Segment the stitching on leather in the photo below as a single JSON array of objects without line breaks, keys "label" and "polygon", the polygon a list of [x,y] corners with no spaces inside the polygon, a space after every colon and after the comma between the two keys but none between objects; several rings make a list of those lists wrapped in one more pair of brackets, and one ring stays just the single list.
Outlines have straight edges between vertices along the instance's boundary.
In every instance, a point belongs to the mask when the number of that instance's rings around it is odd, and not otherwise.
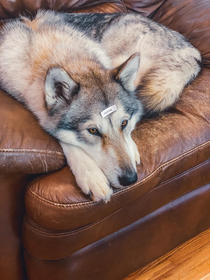
[{"label": "stitching on leather", "polygon": [[[59,238],[72,236],[72,235],[80,233],[89,229],[108,219],[110,216],[114,215],[122,209],[117,209],[117,211],[113,212],[109,215],[105,217],[104,218],[94,222],[91,224],[87,225],[82,228],[78,230],[69,230],[69,232],[67,233],[53,233],[42,230],[42,231],[36,228],[31,225],[26,221],[24,222],[27,227],[34,232],[38,233],[38,234],[43,236],[47,236],[51,238]],[[210,182],[208,180],[201,184],[197,187],[188,191],[184,192],[181,196],[177,196],[172,199],[165,204],[166,205],[167,205],[180,198],[185,195],[198,189],[204,186]],[[131,223],[132,224],[156,211],[160,208],[164,206],[165,205],[161,205],[160,207],[140,218]],[[111,234],[115,233],[128,226],[130,225],[128,225],[119,229],[112,233]]]},{"label": "stitching on leather", "polygon": [[65,229],[65,233],[52,233],[45,230],[42,230],[42,231],[29,224],[26,219],[24,222],[28,228],[32,230],[32,231],[37,233],[43,236],[46,236],[54,238],[61,237],[68,237],[85,231],[88,229],[92,229],[90,228],[94,227],[102,222],[103,222],[109,218],[114,215],[122,209],[118,209],[114,212],[112,212],[107,216],[103,218],[93,222],[94,223],[88,224],[86,225],[81,228],[79,228],[72,230],[67,230],[68,234]]},{"label": "stitching on leather", "polygon": [[[94,221],[92,224],[86,225],[79,229],[71,230],[68,231],[68,233],[53,233],[43,230],[42,231],[34,227],[28,223],[29,222],[25,220],[25,223],[28,228],[34,232],[38,233],[40,235],[51,237],[53,238],[68,237],[72,235],[77,234],[93,227],[102,222],[106,220],[113,215],[114,215],[122,209],[117,209],[116,211],[111,213],[107,216],[98,220],[99,221]],[[186,191],[180,196],[175,196],[174,198],[167,202],[167,204],[172,203],[170,202],[174,201],[182,196],[186,195],[188,193],[200,188],[200,187],[204,186],[210,182],[207,180],[201,184],[194,189],[190,189]],[[210,161],[210,159],[206,161],[198,165],[200,167],[206,164],[205,163]],[[146,216],[152,213],[151,211],[150,213],[146,214]],[[165,205],[161,205],[160,208],[164,206]],[[153,212],[157,210],[156,208]],[[194,167],[197,169],[197,166]]]},{"label": "stitching on leather", "polygon": [[[36,255],[32,253],[27,249],[24,247],[24,250],[30,255],[36,258],[37,259],[41,260],[45,260],[46,262],[46,259],[46,258],[39,257]],[[47,260],[50,261],[54,261],[64,259],[62,258],[55,258],[51,259],[52,258],[48,259]],[[69,255],[65,257],[63,258],[65,258],[69,256],[71,255]]]},{"label": "stitching on leather", "polygon": [[[73,234],[56,235],[56,232],[53,236],[52,233],[46,234],[48,233],[46,232],[44,232],[44,233],[30,225],[26,220],[25,223],[26,227],[27,227],[34,232],[38,233],[39,235],[46,236],[46,235],[49,237],[56,238],[67,237]],[[75,253],[73,251],[72,253],[68,253],[67,255],[57,258],[47,258],[47,260],[51,261],[56,260],[60,260],[68,257]],[[46,260],[46,258],[43,258],[36,255],[31,252],[27,249],[25,248],[26,251],[33,256],[39,259]],[[204,185],[203,184],[198,186],[196,189],[190,190],[189,191],[182,194],[182,196],[201,187],[204,186],[205,186],[206,182]],[[167,204],[169,204],[177,199],[181,197],[181,196],[179,196],[169,201]],[[104,220],[103,218],[92,225],[89,227],[92,227],[97,224]],[[119,229],[112,233],[111,234],[115,233],[125,228],[130,225],[128,225],[124,227]],[[141,219],[143,218],[141,218],[133,222],[132,223],[131,225],[135,223]],[[152,213],[148,213],[145,217],[151,214]],[[110,216],[108,216],[104,218],[106,219],[107,218]],[[82,229],[79,232],[84,230]],[[164,206],[160,206],[160,208],[162,207]],[[159,209],[154,210],[155,211]],[[112,212],[111,216],[113,214]],[[95,241],[93,242],[98,242],[96,241]],[[51,236],[49,235],[51,234]],[[79,248],[78,250],[80,250]]]},{"label": "stitching on leather", "polygon": [[118,192],[114,194],[116,196],[123,192],[126,192],[131,189],[135,188],[138,184],[138,183],[142,183],[146,181],[151,177],[157,172],[163,168],[170,165],[172,163],[177,161],[181,158],[186,156],[187,155],[191,154],[197,150],[198,150],[203,147],[208,145],[210,142],[210,141],[208,141],[204,143],[180,155],[179,156],[168,161],[162,165],[161,165],[156,169],[149,175],[143,179],[139,182],[131,186],[119,191]]},{"label": "stitching on leather", "polygon": [[[42,260],[46,261],[46,258],[39,257],[36,255],[32,253],[27,249],[24,247],[24,249],[25,249],[27,253],[36,258],[40,260]],[[71,254],[70,255],[68,254],[67,256],[60,258],[51,258],[53,259],[49,258],[48,257],[47,261],[55,261],[64,259],[70,256]]]},{"label": "stitching on leather", "polygon": [[64,157],[64,154],[62,152],[54,151],[47,150],[31,149],[0,149],[0,153],[34,153],[49,154],[56,155],[60,157]]},{"label": "stitching on leather", "polygon": [[[148,180],[161,170],[163,168],[170,165],[170,164],[175,162],[179,160],[179,159],[191,154],[197,150],[198,150],[203,147],[207,146],[210,142],[210,140],[206,142],[174,158],[168,161],[161,165],[150,174],[146,177],[139,181],[135,184],[129,187],[127,187],[124,189],[120,190],[116,193],[115,193],[111,196],[115,197],[123,193],[130,191],[130,190],[135,188],[141,184]],[[48,204],[50,204],[58,207],[69,208],[77,208],[81,206],[84,206],[92,204],[96,204],[97,202],[90,201],[78,203],[66,204],[62,204],[50,201],[46,199],[41,197],[33,191],[30,188],[29,190],[31,195],[36,197],[38,199]]]},{"label": "stitching on leather", "polygon": [[208,163],[210,162],[210,158],[206,160],[205,161],[198,164],[199,165],[194,166],[191,168],[185,171],[184,172],[177,175],[163,182],[158,186],[161,187],[173,181],[178,179],[184,175],[191,173],[192,170],[195,170],[200,168],[201,166],[205,166],[207,162]]},{"label": "stitching on leather", "polygon": [[97,202],[90,201],[78,203],[70,204],[62,204],[50,201],[49,200],[42,197],[41,197],[29,188],[28,190],[29,194],[38,200],[42,201],[43,203],[50,204],[54,206],[56,206],[68,209],[69,208],[73,208],[73,207],[77,208],[81,206],[84,206],[88,204],[96,204]]}]

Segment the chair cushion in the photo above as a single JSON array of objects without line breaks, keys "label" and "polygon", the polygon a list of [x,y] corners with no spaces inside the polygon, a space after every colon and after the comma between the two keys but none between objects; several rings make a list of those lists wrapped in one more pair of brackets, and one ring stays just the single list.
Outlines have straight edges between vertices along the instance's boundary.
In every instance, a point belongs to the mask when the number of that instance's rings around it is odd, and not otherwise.
[{"label": "chair cushion", "polygon": [[61,148],[57,141],[41,128],[35,116],[34,116],[20,103],[8,95],[1,91],[0,92],[0,118],[1,122],[0,137],[0,172],[6,174],[11,173],[22,172],[26,174],[33,174],[49,172],[57,170],[63,167],[66,161]]}]

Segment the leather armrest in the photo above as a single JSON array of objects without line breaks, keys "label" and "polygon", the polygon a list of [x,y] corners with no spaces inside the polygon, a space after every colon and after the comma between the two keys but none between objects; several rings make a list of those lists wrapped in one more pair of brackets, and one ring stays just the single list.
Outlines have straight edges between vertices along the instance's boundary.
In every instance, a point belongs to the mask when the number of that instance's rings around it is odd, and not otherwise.
[{"label": "leather armrest", "polygon": [[0,164],[0,173],[9,173],[22,172],[26,174],[32,174],[43,173],[57,170],[61,168],[65,165],[65,158],[63,154],[62,149],[56,140],[43,130],[39,124],[37,119],[20,103],[2,91],[0,91]]}]

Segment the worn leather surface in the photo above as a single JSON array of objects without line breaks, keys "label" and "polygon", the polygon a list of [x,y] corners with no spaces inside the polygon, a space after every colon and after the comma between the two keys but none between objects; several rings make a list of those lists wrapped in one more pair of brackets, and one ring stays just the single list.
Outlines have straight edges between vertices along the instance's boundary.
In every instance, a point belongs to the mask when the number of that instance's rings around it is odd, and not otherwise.
[{"label": "worn leather surface", "polygon": [[15,0],[11,1],[5,0],[0,0],[0,18],[3,19],[13,18],[17,17],[21,14],[30,15],[34,15],[38,9],[52,9],[60,11],[71,12],[78,12],[78,10],[85,12],[125,12],[126,8],[123,0],[115,0],[111,1],[101,0],[59,0],[55,1],[47,0],[42,0],[38,1],[30,0],[25,1],[23,0]]},{"label": "worn leather surface", "polygon": [[140,0],[124,0],[124,2],[129,13],[130,12],[136,12],[141,14],[147,17],[151,17],[165,1],[166,0],[149,0],[151,1],[144,0],[138,1]]},{"label": "worn leather surface", "polygon": [[[210,212],[210,184],[209,184],[188,193],[153,212],[142,219],[138,220],[130,225],[98,241],[93,243],[62,259],[49,261],[38,258],[25,251],[25,256],[28,278],[28,280],[46,279],[47,280],[67,279],[76,280],[80,279],[85,280],[121,280],[132,272],[163,255],[179,245],[195,236],[210,227],[209,210]],[[126,217],[135,214],[132,208],[128,210]],[[53,242],[53,234],[47,238],[51,239],[51,243],[56,247],[56,242]],[[148,201],[145,195],[146,203],[153,203],[153,201]],[[115,223],[119,222],[116,218]]]},{"label": "worn leather surface", "polygon": [[42,129],[38,123],[36,118],[22,105],[11,97],[0,91],[0,117],[1,121],[0,138],[0,173],[6,174],[7,173],[11,173],[22,172],[28,174],[34,174],[49,172],[62,168],[65,164],[65,159],[61,148],[57,141]]},{"label": "worn leather surface", "polygon": [[[50,207],[40,207],[40,212],[48,218],[49,223],[45,222],[45,226],[40,226],[40,221],[34,222],[28,217],[31,213],[27,210],[27,217],[24,222],[23,233],[24,246],[31,254],[39,258],[50,260],[62,259],[81,249],[126,227],[152,213],[158,209],[210,181],[210,174],[207,176],[210,165],[210,161],[208,160],[173,178],[155,186],[152,190],[148,191],[148,186],[151,180],[148,180],[147,184],[139,184],[138,188],[142,190],[143,195],[139,197],[133,195],[133,202],[130,201],[129,191],[127,203],[121,204],[122,200],[120,196],[111,200],[108,204],[103,207],[95,207],[82,204],[82,203],[54,205],[54,210]],[[70,229],[80,217],[82,221],[77,221],[78,227],[70,231]],[[95,219],[91,221],[89,215],[85,213],[91,212]],[[50,222],[51,229],[46,228]],[[66,229],[62,229],[64,227],[64,218]],[[51,223],[55,224],[54,229]],[[34,211],[34,216],[38,214]],[[37,199],[36,204],[39,206]],[[107,213],[111,207],[111,211]],[[44,201],[47,205],[47,200]],[[58,214],[60,217],[58,220]],[[52,242],[54,245],[52,248]],[[58,208],[63,208],[62,210]]]},{"label": "worn leather surface", "polygon": [[26,276],[25,267],[23,259],[23,247],[21,237],[22,224],[23,220],[23,216],[25,212],[24,201],[25,189],[27,185],[32,178],[32,176],[23,174],[19,172],[18,173],[5,175],[7,174],[0,174],[0,279],[5,280],[26,280]]}]

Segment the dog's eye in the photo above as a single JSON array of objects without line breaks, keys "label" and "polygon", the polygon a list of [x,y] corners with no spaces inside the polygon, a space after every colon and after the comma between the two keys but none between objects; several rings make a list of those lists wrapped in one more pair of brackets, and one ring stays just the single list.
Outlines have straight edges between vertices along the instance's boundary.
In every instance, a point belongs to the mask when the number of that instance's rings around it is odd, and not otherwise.
[{"label": "dog's eye", "polygon": [[121,128],[122,130],[127,126],[128,122],[128,120],[123,120],[121,124]]},{"label": "dog's eye", "polygon": [[99,131],[95,128],[89,128],[91,129],[87,129],[89,133],[95,135],[99,135]]}]

